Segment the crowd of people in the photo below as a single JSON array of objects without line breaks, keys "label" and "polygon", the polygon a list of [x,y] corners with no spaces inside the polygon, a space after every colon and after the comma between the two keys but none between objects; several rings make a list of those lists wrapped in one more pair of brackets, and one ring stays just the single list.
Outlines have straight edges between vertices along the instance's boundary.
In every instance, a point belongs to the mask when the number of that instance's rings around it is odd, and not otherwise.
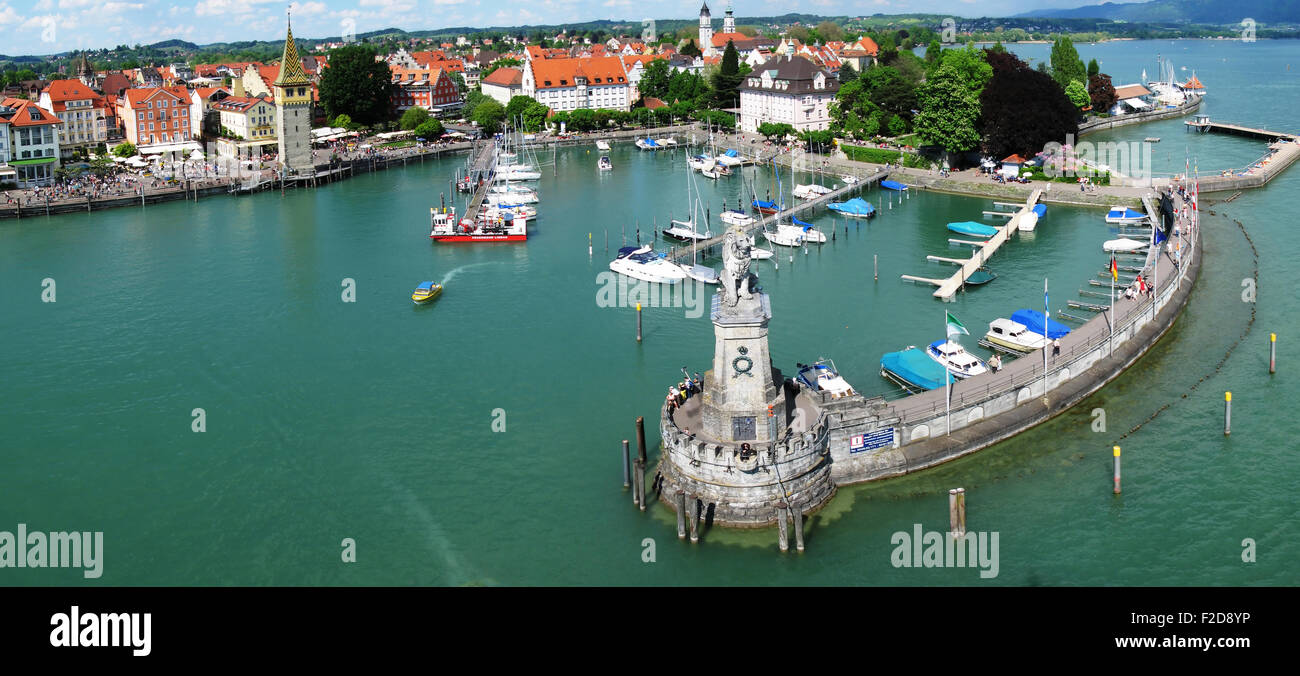
[{"label": "crowd of people", "polygon": [[[685,377],[675,385],[669,387],[666,403],[670,411],[674,411],[681,406],[691,397],[703,391],[703,382],[698,372],[689,377]],[[685,376],[685,368],[682,372]]]}]

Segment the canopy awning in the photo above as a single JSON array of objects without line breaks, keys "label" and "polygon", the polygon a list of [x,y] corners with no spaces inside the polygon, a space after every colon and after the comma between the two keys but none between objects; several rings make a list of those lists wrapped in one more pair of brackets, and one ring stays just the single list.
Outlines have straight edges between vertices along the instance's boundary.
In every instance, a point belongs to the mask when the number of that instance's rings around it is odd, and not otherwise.
[{"label": "canopy awning", "polygon": [[190,151],[195,150],[202,151],[202,146],[195,142],[184,142],[186,143],[164,144],[160,144],[149,146],[142,146],[138,148],[138,152],[142,155],[149,154],[157,154]]},{"label": "canopy awning", "polygon": [[1142,109],[1149,108],[1151,105],[1142,100],[1137,98],[1123,99],[1123,103],[1135,109]]},{"label": "canopy awning", "polygon": [[11,165],[22,166],[45,164],[51,163],[57,161],[57,158],[53,157],[49,157],[45,158],[27,159],[18,160],[14,160],[10,162]]}]

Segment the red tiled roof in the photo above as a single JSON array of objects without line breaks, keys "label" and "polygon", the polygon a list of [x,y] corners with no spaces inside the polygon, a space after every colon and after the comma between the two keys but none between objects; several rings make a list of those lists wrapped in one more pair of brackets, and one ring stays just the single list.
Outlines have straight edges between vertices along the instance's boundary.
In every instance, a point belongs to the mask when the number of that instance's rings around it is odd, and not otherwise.
[{"label": "red tiled roof", "polygon": [[505,67],[495,69],[489,76],[481,80],[481,84],[489,84],[506,87],[519,87],[522,83],[522,71],[518,69]]},{"label": "red tiled roof", "polygon": [[662,55],[651,55],[637,54],[635,55],[626,55],[622,57],[623,63],[627,69],[631,69],[635,63],[639,62],[646,66],[652,61],[667,58]]},{"label": "red tiled roof", "polygon": [[577,59],[571,58],[538,59],[530,62],[532,66],[536,89],[557,88],[575,86],[576,77],[586,77],[589,85],[627,84],[626,75],[620,58],[612,56]]},{"label": "red tiled roof", "polygon": [[184,101],[187,105],[191,102],[186,88],[177,86],[169,87],[138,88],[125,90],[124,97],[127,106],[133,109],[148,101],[160,98],[172,98]]},{"label": "red tiled roof", "polygon": [[15,109],[14,113],[4,118],[9,124],[18,127],[49,125],[56,125],[61,123],[60,119],[51,112],[42,108],[35,103],[26,99],[10,98],[5,98],[2,103],[4,106]]},{"label": "red tiled roof", "polygon": [[209,98],[217,92],[224,91],[230,94],[230,90],[224,87],[200,87],[193,90],[200,98],[205,100]]},{"label": "red tiled roof", "polygon": [[644,102],[644,107],[651,110],[659,108],[666,107],[667,105],[663,100],[653,97],[645,97]]},{"label": "red tiled roof", "polygon": [[91,100],[93,106],[100,107],[103,103],[102,97],[96,93],[79,80],[54,80],[41,92],[49,95],[53,105],[54,112],[63,112],[66,108],[66,102],[73,100]]},{"label": "red tiled roof", "polygon": [[223,99],[212,104],[212,108],[216,110],[223,110],[235,112],[246,112],[258,103],[272,103],[272,100],[262,97],[237,97],[231,96]]},{"label": "red tiled roof", "polygon": [[747,43],[755,39],[741,33],[715,33],[712,37],[711,42],[713,47],[720,48],[725,48],[728,41],[733,42],[738,49],[742,48]]},{"label": "red tiled roof", "polygon": [[1027,160],[1016,153],[1012,155],[1007,157],[1001,161],[1005,163],[1022,164]]}]

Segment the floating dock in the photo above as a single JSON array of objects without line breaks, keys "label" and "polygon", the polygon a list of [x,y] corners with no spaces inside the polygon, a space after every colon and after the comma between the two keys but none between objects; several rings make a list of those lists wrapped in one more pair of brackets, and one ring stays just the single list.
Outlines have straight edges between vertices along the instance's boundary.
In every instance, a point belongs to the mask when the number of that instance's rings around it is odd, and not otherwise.
[{"label": "floating dock", "polygon": [[917,282],[929,283],[939,287],[932,295],[945,301],[951,299],[964,285],[969,276],[985,264],[997,250],[1018,228],[1020,219],[1026,214],[1032,213],[1032,209],[1038,202],[1043,189],[1035,189],[1023,204],[1018,205],[1020,210],[1014,214],[1004,226],[991,226],[999,229],[997,233],[984,242],[979,242],[979,248],[972,257],[964,259],[953,259],[930,256],[926,259],[953,263],[959,265],[960,269],[950,277],[941,280],[902,274],[901,279]]}]

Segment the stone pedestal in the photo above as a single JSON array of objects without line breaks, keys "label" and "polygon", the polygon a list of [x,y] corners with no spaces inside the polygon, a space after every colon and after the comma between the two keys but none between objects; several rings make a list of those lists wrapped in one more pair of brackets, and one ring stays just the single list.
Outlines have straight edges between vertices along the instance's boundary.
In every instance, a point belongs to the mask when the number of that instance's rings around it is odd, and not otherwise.
[{"label": "stone pedestal", "polygon": [[780,371],[772,367],[767,340],[770,303],[766,294],[761,293],[732,307],[724,305],[721,295],[715,295],[711,317],[715,327],[715,350],[712,369],[706,373],[702,404],[703,437],[730,443],[769,443],[774,441],[788,418],[787,406]]}]

